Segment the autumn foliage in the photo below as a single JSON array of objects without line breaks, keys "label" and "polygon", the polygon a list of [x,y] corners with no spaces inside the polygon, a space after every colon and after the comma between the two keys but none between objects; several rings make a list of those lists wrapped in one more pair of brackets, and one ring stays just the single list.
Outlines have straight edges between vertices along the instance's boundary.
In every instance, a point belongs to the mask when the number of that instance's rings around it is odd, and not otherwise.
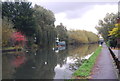
[{"label": "autumn foliage", "polygon": [[6,18],[4,18],[2,22],[2,45],[3,47],[7,46],[10,47],[8,46],[13,46],[17,45],[24,46],[27,40],[26,39],[25,34],[24,36],[21,32],[17,32],[15,29],[11,28],[14,26],[12,22]]},{"label": "autumn foliage", "polygon": [[97,35],[91,32],[83,30],[75,30],[77,31],[73,30],[68,32],[69,39],[69,43],[94,43],[98,42],[99,39]]},{"label": "autumn foliage", "polygon": [[2,21],[2,46],[9,46],[10,41],[12,33],[16,31],[11,27],[13,27],[13,23],[9,20],[6,18],[5,17]]},{"label": "autumn foliage", "polygon": [[24,35],[20,32],[14,32],[11,37],[12,40],[15,46],[16,45],[24,46],[26,42],[26,38],[25,35]]}]

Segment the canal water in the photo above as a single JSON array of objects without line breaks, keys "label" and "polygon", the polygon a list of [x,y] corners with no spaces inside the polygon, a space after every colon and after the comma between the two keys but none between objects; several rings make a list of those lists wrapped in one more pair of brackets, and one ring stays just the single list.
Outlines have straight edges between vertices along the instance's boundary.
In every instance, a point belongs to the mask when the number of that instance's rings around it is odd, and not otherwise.
[{"label": "canal water", "polygon": [[17,52],[3,53],[2,58],[2,78],[5,79],[70,79],[72,76],[73,72],[82,64],[84,60],[89,58],[96,49],[99,46],[96,44],[93,44],[89,45],[74,46],[70,46],[67,48],[63,47],[59,48],[46,48],[42,49],[34,50],[23,52]]}]

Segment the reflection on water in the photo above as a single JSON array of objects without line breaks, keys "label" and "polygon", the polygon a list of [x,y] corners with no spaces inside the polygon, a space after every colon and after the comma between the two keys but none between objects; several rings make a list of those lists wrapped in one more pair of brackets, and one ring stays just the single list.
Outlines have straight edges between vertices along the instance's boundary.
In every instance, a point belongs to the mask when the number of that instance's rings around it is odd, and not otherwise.
[{"label": "reflection on water", "polygon": [[[82,63],[82,59],[86,58],[85,57],[85,56],[89,56],[91,53],[95,51],[95,50],[98,46],[97,44],[94,44],[90,45],[83,45],[78,47],[72,46],[70,46],[67,48],[66,49],[60,48],[54,50],[51,48],[38,49],[37,51],[21,52],[13,53],[9,53],[3,54],[2,58],[3,66],[2,75],[3,79],[70,79],[72,75],[72,74]],[[57,50],[58,52],[55,51]]]}]

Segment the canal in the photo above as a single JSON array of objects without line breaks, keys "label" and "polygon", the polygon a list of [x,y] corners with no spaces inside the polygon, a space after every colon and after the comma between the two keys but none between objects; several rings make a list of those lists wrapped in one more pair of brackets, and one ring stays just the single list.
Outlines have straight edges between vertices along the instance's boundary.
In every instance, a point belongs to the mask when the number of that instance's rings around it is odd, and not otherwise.
[{"label": "canal", "polygon": [[50,48],[46,48],[42,49],[34,50],[23,52],[17,52],[3,53],[2,58],[2,78],[5,79],[70,79],[72,77],[72,73],[82,64],[84,60],[89,58],[96,49],[98,46],[98,44],[91,44],[89,45],[74,46],[70,46],[67,48],[64,47],[60,48],[54,48],[56,49]]}]

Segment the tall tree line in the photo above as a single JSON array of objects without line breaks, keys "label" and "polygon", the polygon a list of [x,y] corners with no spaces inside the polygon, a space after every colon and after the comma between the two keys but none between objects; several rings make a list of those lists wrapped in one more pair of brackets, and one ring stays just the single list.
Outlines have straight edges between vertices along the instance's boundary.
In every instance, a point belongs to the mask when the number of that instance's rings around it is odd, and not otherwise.
[{"label": "tall tree line", "polygon": [[55,20],[55,18],[53,12],[42,7],[37,5],[35,5],[33,9],[35,11],[34,14],[35,19],[37,27],[37,30],[35,36],[36,34],[36,43],[40,45],[45,44],[49,45],[53,43],[55,43],[55,39],[57,34],[55,28],[54,24]]},{"label": "tall tree line", "polygon": [[65,26],[61,23],[59,24],[61,25],[57,25],[56,28],[57,36],[59,39],[59,41],[65,41],[66,43],[67,45],[68,43],[68,39],[69,41],[68,36],[68,32],[67,34],[68,31]]},{"label": "tall tree line", "polygon": [[[46,9],[41,6],[37,5],[34,5],[34,7],[32,7],[32,3],[30,2],[23,2],[21,1],[17,2],[13,1],[15,2],[2,2],[2,19],[4,19],[4,17],[8,17],[6,18],[13,23],[13,25],[12,29],[16,29],[14,30],[20,32],[23,34],[27,37],[28,41],[28,45],[32,45],[35,44],[41,47],[54,45],[57,37],[61,40],[59,41],[66,41],[67,45],[68,43],[68,42],[72,40],[76,42],[85,43],[89,43],[96,42],[98,40],[96,35],[93,35],[95,34],[84,31],[67,31],[66,27],[61,23],[55,27],[54,22],[55,22],[55,18],[54,13],[50,10]],[[93,40],[95,38],[96,38],[95,41]],[[83,38],[81,38],[82,36]],[[92,36],[93,38],[92,40]],[[84,38],[84,40],[82,39]]]},{"label": "tall tree line", "polygon": [[106,41],[108,41],[109,37],[109,31],[111,31],[114,27],[115,29],[115,24],[118,22],[116,20],[118,16],[118,14],[108,13],[107,13],[103,20],[99,20],[98,24],[100,25],[96,26],[97,31],[98,29],[99,35],[100,33],[105,40]]},{"label": "tall tree line", "polygon": [[93,43],[97,43],[99,39],[97,35],[89,31],[81,30],[71,30],[73,31],[68,31],[69,43],[72,44],[86,44]]},{"label": "tall tree line", "polygon": [[33,3],[27,2],[2,2],[2,18],[5,17],[6,17],[14,23],[14,27],[13,28],[17,29],[17,30],[22,32],[23,33],[27,36],[33,36],[35,32],[35,24],[34,20],[35,20],[33,16],[33,12],[34,12],[32,8],[31,9],[31,4]]},{"label": "tall tree line", "polygon": [[96,27],[96,28],[101,35],[102,35],[106,42],[110,47],[114,47],[115,48],[116,47],[120,47],[120,21],[119,12],[115,14],[111,13],[106,14],[106,15],[104,19],[99,21],[99,26]]},{"label": "tall tree line", "polygon": [[24,2],[21,1],[17,2],[2,2],[2,18],[3,20],[5,16],[6,17],[10,20],[8,21],[12,21],[14,25],[13,29],[17,29],[15,30],[22,32],[28,39],[28,44],[29,42],[28,46],[29,45],[34,43],[37,44],[41,46],[47,45],[55,43],[55,39],[57,35],[56,30],[54,25],[55,19],[53,12],[44,8],[40,6],[36,5],[34,7],[30,6],[33,4],[30,2]]}]

